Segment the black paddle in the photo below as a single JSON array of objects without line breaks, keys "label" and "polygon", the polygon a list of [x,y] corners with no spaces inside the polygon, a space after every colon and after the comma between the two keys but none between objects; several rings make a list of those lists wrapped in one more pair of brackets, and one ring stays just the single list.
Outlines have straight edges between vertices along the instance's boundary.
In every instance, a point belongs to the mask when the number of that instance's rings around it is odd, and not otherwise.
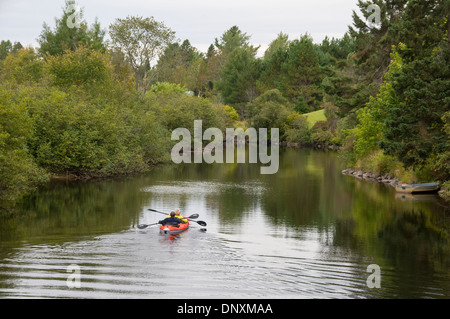
[{"label": "black paddle", "polygon": [[[194,214],[188,217],[186,217],[184,218],[195,219],[199,217],[199,215],[198,214]],[[156,212],[162,214],[167,215],[165,216],[169,215],[169,214],[162,212],[152,209],[147,209],[150,211]]]},{"label": "black paddle", "polygon": [[[206,223],[202,221],[199,221],[191,220],[199,217],[199,215],[198,214],[194,214],[185,218],[189,220],[190,221],[197,222],[198,224],[202,226],[206,226]],[[150,226],[158,225],[160,223],[156,223],[152,224],[141,224],[136,227],[139,229],[144,229]]]},{"label": "black paddle", "polygon": [[170,215],[167,213],[166,213],[152,209],[147,209],[150,211],[151,211],[162,214],[166,215]]},{"label": "black paddle", "polygon": [[150,226],[159,225],[159,223],[156,223],[152,224],[141,224],[136,227],[139,229],[144,229]]},{"label": "black paddle", "polygon": [[[203,221],[198,221],[192,220],[192,221],[197,223],[202,226],[207,226],[207,223]],[[191,221],[190,219],[189,221]]]},{"label": "black paddle", "polygon": [[166,215],[170,215],[169,214],[162,212],[152,209],[147,209],[150,211],[151,211],[162,214]]}]

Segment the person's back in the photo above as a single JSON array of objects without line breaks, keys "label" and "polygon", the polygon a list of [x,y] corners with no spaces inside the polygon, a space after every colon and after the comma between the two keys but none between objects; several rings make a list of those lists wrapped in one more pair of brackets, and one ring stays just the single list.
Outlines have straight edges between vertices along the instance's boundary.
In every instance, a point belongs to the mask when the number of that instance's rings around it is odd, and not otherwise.
[{"label": "person's back", "polygon": [[179,218],[176,217],[175,212],[172,211],[168,217],[167,217],[163,220],[159,221],[159,223],[163,225],[172,224],[177,224],[183,223],[183,220]]}]

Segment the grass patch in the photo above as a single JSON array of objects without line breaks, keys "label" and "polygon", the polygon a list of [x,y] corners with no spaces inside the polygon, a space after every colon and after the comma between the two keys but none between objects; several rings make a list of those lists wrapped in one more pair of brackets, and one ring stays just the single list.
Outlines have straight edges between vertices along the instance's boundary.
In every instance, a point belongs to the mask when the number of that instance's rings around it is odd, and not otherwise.
[{"label": "grass patch", "polygon": [[309,127],[310,129],[314,126],[316,122],[321,121],[325,121],[327,120],[324,113],[324,109],[316,111],[309,113],[303,114],[303,116],[306,116],[308,121]]}]

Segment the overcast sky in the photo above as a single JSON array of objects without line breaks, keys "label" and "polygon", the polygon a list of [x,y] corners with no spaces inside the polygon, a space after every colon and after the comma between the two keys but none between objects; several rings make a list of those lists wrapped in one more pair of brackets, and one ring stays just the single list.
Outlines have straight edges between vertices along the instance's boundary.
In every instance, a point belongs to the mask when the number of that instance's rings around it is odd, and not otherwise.
[{"label": "overcast sky", "polygon": [[[352,10],[357,10],[356,0],[225,0],[217,1],[185,0],[76,0],[77,5],[84,9],[84,18],[90,25],[97,16],[102,28],[106,29],[116,18],[124,18],[129,15],[152,16],[158,21],[162,22],[176,32],[176,37],[182,40],[189,39],[192,45],[205,52],[210,44],[232,26],[236,25],[244,32],[251,36],[250,42],[255,45],[261,45],[261,52],[281,32],[288,34],[291,41],[308,32],[313,38],[315,42],[321,42],[326,35],[330,37],[341,37],[347,30],[352,21]],[[43,22],[48,23],[52,29],[55,25],[54,19],[61,16],[65,0],[0,0],[0,40],[20,41],[23,45],[37,46],[37,39],[42,29]]]}]

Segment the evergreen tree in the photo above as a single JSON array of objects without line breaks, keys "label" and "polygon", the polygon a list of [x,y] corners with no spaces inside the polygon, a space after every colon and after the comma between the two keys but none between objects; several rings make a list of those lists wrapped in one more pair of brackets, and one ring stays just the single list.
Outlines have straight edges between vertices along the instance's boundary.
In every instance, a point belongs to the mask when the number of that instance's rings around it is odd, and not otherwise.
[{"label": "evergreen tree", "polygon": [[322,93],[319,87],[321,80],[321,70],[319,66],[319,61],[312,40],[309,36],[305,35],[298,40],[295,40],[290,43],[287,52],[286,58],[281,65],[281,77],[280,75],[278,86],[285,97],[292,103],[297,102],[300,95],[303,96],[306,103],[312,110],[317,109],[319,104],[322,99]]},{"label": "evergreen tree", "polygon": [[238,26],[235,25],[228,30],[223,33],[220,39],[216,38],[214,44],[225,56],[231,53],[234,49],[239,48],[251,48],[251,50],[256,52],[258,48],[251,46],[249,42],[250,36],[247,35],[247,33],[241,31]]},{"label": "evergreen tree", "polygon": [[[40,46],[39,51],[41,55],[58,55],[62,54],[67,50],[75,51],[81,45],[90,47],[96,50],[105,51],[106,49],[104,42],[105,31],[101,29],[99,22],[96,20],[93,25],[89,28],[87,23],[83,18],[83,11],[81,8],[79,12],[74,11],[75,5],[75,1],[71,0],[67,0],[64,7],[62,17],[59,19],[55,19],[55,28],[53,31],[48,24],[44,23],[43,28],[38,40]],[[74,23],[78,21],[78,25]]]},{"label": "evergreen tree", "polygon": [[251,101],[256,97],[256,82],[259,72],[259,63],[255,56],[255,52],[244,47],[234,49],[230,54],[224,66],[220,71],[221,80],[217,82],[217,87],[221,94],[225,103],[234,105]]},{"label": "evergreen tree", "polygon": [[[399,44],[401,36],[397,31],[408,0],[378,0],[368,1],[358,0],[359,14],[353,11],[353,22],[348,33],[352,40],[343,42],[349,49],[356,51],[346,59],[338,63],[330,76],[326,78],[323,84],[326,98],[340,108],[339,115],[343,117],[365,106],[371,96],[376,95],[390,64],[390,55],[392,46]],[[378,7],[380,11],[370,10]],[[379,21],[375,14],[379,13]]]},{"label": "evergreen tree", "polygon": [[215,38],[215,45],[219,51],[218,57],[215,60],[216,65],[219,67],[216,82],[217,90],[221,93],[224,103],[233,105],[237,107],[237,103],[243,105],[252,100],[257,96],[256,85],[256,81],[259,75],[259,62],[256,58],[256,54],[259,47],[252,46],[249,42],[250,36],[240,30],[237,26],[233,26],[228,30],[224,32],[220,39]]}]

